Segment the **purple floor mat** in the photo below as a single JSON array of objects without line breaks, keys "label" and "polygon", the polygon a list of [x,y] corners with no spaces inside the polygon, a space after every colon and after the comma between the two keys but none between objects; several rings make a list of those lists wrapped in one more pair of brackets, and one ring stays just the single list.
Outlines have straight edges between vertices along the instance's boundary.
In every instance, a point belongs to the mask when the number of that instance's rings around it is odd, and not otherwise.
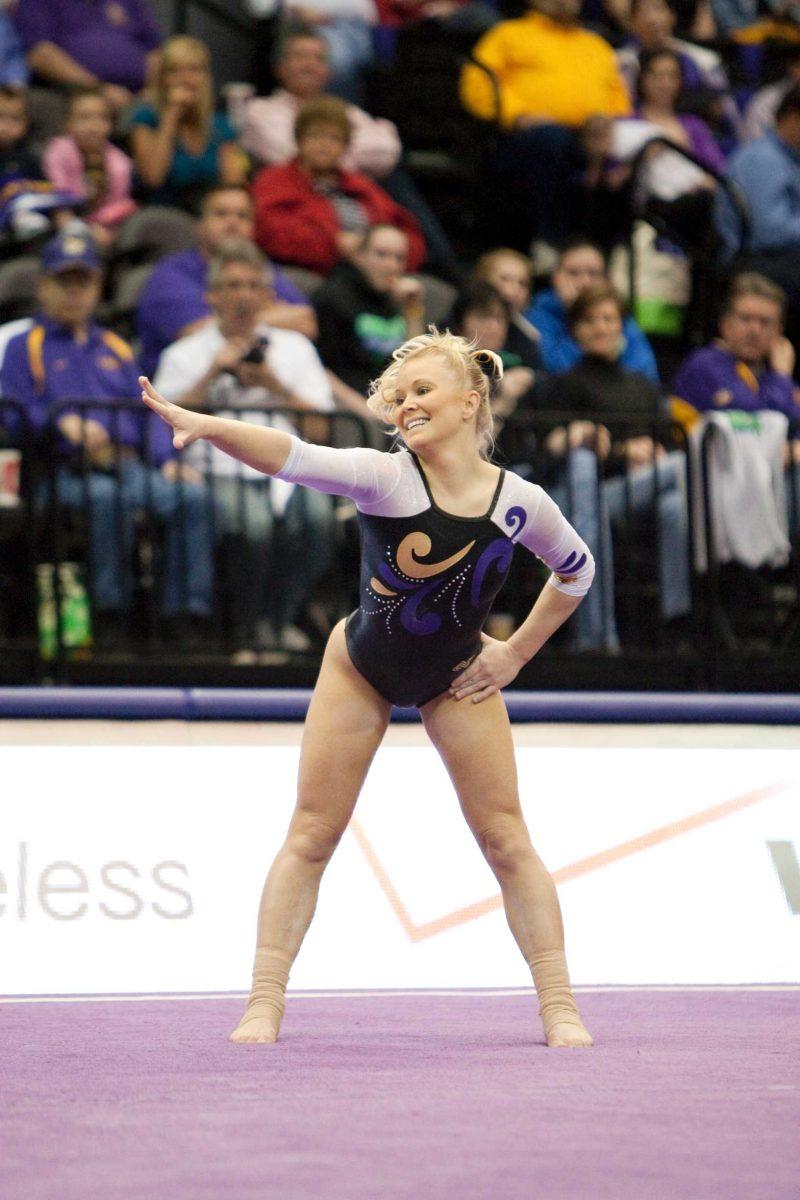
[{"label": "purple floor mat", "polygon": [[599,1045],[592,1051],[549,1051],[542,1044],[532,996],[433,996],[296,999],[289,1001],[281,1041],[274,1047],[234,1047],[225,1041],[242,1008],[239,1000],[0,1004],[0,1196],[5,1200],[301,1200],[579,1200],[790,1200],[800,1195],[800,992],[656,992],[590,993],[581,998],[582,1012]]}]

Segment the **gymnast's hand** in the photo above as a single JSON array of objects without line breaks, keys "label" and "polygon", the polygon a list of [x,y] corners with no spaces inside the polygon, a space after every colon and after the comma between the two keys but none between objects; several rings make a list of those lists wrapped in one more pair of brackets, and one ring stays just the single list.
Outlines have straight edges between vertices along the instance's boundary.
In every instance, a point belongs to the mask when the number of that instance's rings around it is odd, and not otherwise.
[{"label": "gymnast's hand", "polygon": [[448,693],[456,700],[471,696],[472,703],[479,703],[499,691],[514,679],[526,661],[509,643],[494,639],[482,632],[483,648],[468,668],[453,680]]},{"label": "gymnast's hand", "polygon": [[184,409],[165,400],[154,388],[146,377],[140,376],[139,381],[142,388],[141,400],[146,404],[173,429],[173,444],[176,449],[184,449],[199,438],[206,435],[210,419],[205,415]]}]

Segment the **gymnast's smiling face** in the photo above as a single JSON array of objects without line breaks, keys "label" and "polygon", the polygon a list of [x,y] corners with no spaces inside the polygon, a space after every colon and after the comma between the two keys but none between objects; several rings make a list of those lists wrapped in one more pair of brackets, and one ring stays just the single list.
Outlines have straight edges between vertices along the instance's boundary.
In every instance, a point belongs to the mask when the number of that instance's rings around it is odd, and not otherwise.
[{"label": "gymnast's smiling face", "polygon": [[467,390],[464,379],[444,355],[434,351],[414,355],[402,364],[396,380],[393,416],[395,424],[408,448],[423,458],[430,452],[451,444],[463,447],[466,452],[474,452],[477,443],[476,417],[481,401],[479,392]]}]

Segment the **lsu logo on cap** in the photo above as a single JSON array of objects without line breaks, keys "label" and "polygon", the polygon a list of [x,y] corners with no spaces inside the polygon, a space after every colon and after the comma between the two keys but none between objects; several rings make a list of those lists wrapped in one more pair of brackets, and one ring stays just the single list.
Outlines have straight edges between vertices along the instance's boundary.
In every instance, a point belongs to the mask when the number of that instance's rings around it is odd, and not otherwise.
[{"label": "lsu logo on cap", "polygon": [[67,256],[79,256],[86,253],[88,248],[88,244],[86,239],[77,235],[72,234],[64,237],[61,244],[62,253]]}]

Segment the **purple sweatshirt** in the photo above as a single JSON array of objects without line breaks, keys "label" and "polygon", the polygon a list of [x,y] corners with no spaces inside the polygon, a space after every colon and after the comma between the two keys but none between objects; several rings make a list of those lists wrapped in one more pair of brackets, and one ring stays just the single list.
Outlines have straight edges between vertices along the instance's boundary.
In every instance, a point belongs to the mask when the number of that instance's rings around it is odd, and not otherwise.
[{"label": "purple sweatshirt", "polygon": [[753,412],[764,410],[780,411],[791,419],[800,420],[800,407],[795,399],[795,385],[790,377],[779,374],[766,365],[754,367],[738,360],[721,344],[713,344],[693,352],[679,368],[674,380],[672,390],[673,396],[683,401],[699,412],[730,410]]}]

